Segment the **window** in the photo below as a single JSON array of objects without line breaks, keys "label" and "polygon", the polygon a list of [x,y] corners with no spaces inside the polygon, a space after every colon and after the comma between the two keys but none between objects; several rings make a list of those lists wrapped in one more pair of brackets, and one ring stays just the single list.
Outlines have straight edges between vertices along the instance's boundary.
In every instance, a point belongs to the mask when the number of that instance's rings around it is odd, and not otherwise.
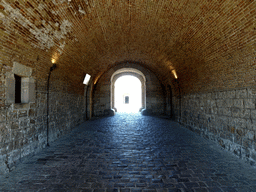
[{"label": "window", "polygon": [[17,75],[14,74],[15,82],[15,103],[21,103],[21,77]]},{"label": "window", "polygon": [[32,75],[32,68],[22,65],[16,62],[14,62],[12,72],[7,72],[6,75],[7,79],[6,80],[6,85],[7,89],[6,96],[6,102],[11,104],[12,103],[16,103],[21,104],[26,103],[35,102],[35,82],[33,78],[31,77]]},{"label": "window", "polygon": [[129,96],[125,96],[125,104],[129,104]]}]

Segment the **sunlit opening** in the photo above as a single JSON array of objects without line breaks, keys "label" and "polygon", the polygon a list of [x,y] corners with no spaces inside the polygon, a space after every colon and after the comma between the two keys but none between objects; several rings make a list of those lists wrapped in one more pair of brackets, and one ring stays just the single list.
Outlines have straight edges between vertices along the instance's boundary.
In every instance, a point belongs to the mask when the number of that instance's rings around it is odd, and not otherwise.
[{"label": "sunlit opening", "polygon": [[128,75],[120,77],[116,80],[115,85],[115,106],[117,110],[117,112],[123,112],[132,113],[139,112],[139,110],[142,106],[142,102],[141,97],[142,99],[142,94],[141,81],[137,78],[133,76]]}]

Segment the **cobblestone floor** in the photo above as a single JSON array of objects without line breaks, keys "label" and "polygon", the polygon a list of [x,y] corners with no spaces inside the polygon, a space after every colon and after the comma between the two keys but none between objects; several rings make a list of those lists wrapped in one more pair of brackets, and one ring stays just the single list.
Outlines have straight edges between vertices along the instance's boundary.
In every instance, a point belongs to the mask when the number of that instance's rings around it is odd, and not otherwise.
[{"label": "cobblestone floor", "polygon": [[155,117],[143,116],[139,114],[132,115],[122,114],[115,115],[117,116],[88,121],[77,128],[73,130],[71,134],[65,136],[53,143],[39,154],[31,157],[18,164],[14,170],[5,176],[0,176],[0,191],[44,191],[48,192],[55,191],[90,191],[105,192],[109,191],[124,192],[129,191],[133,192],[174,191],[229,191],[233,192],[238,191],[256,191],[256,170],[228,153],[224,152],[220,148],[210,141],[204,139],[175,123],[169,120]]}]

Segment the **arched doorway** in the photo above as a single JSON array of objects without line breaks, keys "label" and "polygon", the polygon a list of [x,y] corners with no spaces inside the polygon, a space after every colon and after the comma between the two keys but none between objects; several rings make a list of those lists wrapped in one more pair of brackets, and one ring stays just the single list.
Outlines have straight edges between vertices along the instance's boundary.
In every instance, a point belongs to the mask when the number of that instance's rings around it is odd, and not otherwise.
[{"label": "arched doorway", "polygon": [[[113,74],[111,77],[111,108],[116,110],[117,111],[115,99],[116,95],[115,94],[115,84],[118,79],[122,77],[128,76],[132,76],[138,80],[140,81],[141,93],[140,95],[141,99],[140,98],[141,105],[140,103],[141,108],[146,108],[146,79],[143,73],[140,71],[136,69],[132,68],[122,68],[113,73]],[[126,102],[130,99],[129,95],[122,95],[123,98],[122,98],[121,102]]]},{"label": "arched doorway", "polygon": [[141,82],[137,77],[129,75],[123,75],[117,79],[114,85],[114,96],[115,100],[114,101],[114,105],[118,113],[119,112],[126,112],[130,113],[132,112],[134,113],[139,112],[142,106],[142,89]]}]

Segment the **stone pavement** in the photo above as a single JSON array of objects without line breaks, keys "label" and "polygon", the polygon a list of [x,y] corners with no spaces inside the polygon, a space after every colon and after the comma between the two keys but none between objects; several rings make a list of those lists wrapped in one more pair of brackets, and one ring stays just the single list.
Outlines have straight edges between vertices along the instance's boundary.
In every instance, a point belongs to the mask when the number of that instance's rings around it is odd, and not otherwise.
[{"label": "stone pavement", "polygon": [[229,191],[233,192],[238,191],[256,191],[256,169],[244,163],[230,154],[221,150],[218,146],[210,141],[206,140],[184,128],[176,123],[166,119],[154,117],[144,116],[140,114],[117,114],[116,116],[87,121],[72,131],[71,134],[64,136],[46,148],[39,154],[23,159],[21,163],[17,164],[15,169],[6,175],[0,177],[0,191],[44,191],[48,192],[55,191],[93,191],[102,192],[115,191],[127,192],[180,191]]}]

